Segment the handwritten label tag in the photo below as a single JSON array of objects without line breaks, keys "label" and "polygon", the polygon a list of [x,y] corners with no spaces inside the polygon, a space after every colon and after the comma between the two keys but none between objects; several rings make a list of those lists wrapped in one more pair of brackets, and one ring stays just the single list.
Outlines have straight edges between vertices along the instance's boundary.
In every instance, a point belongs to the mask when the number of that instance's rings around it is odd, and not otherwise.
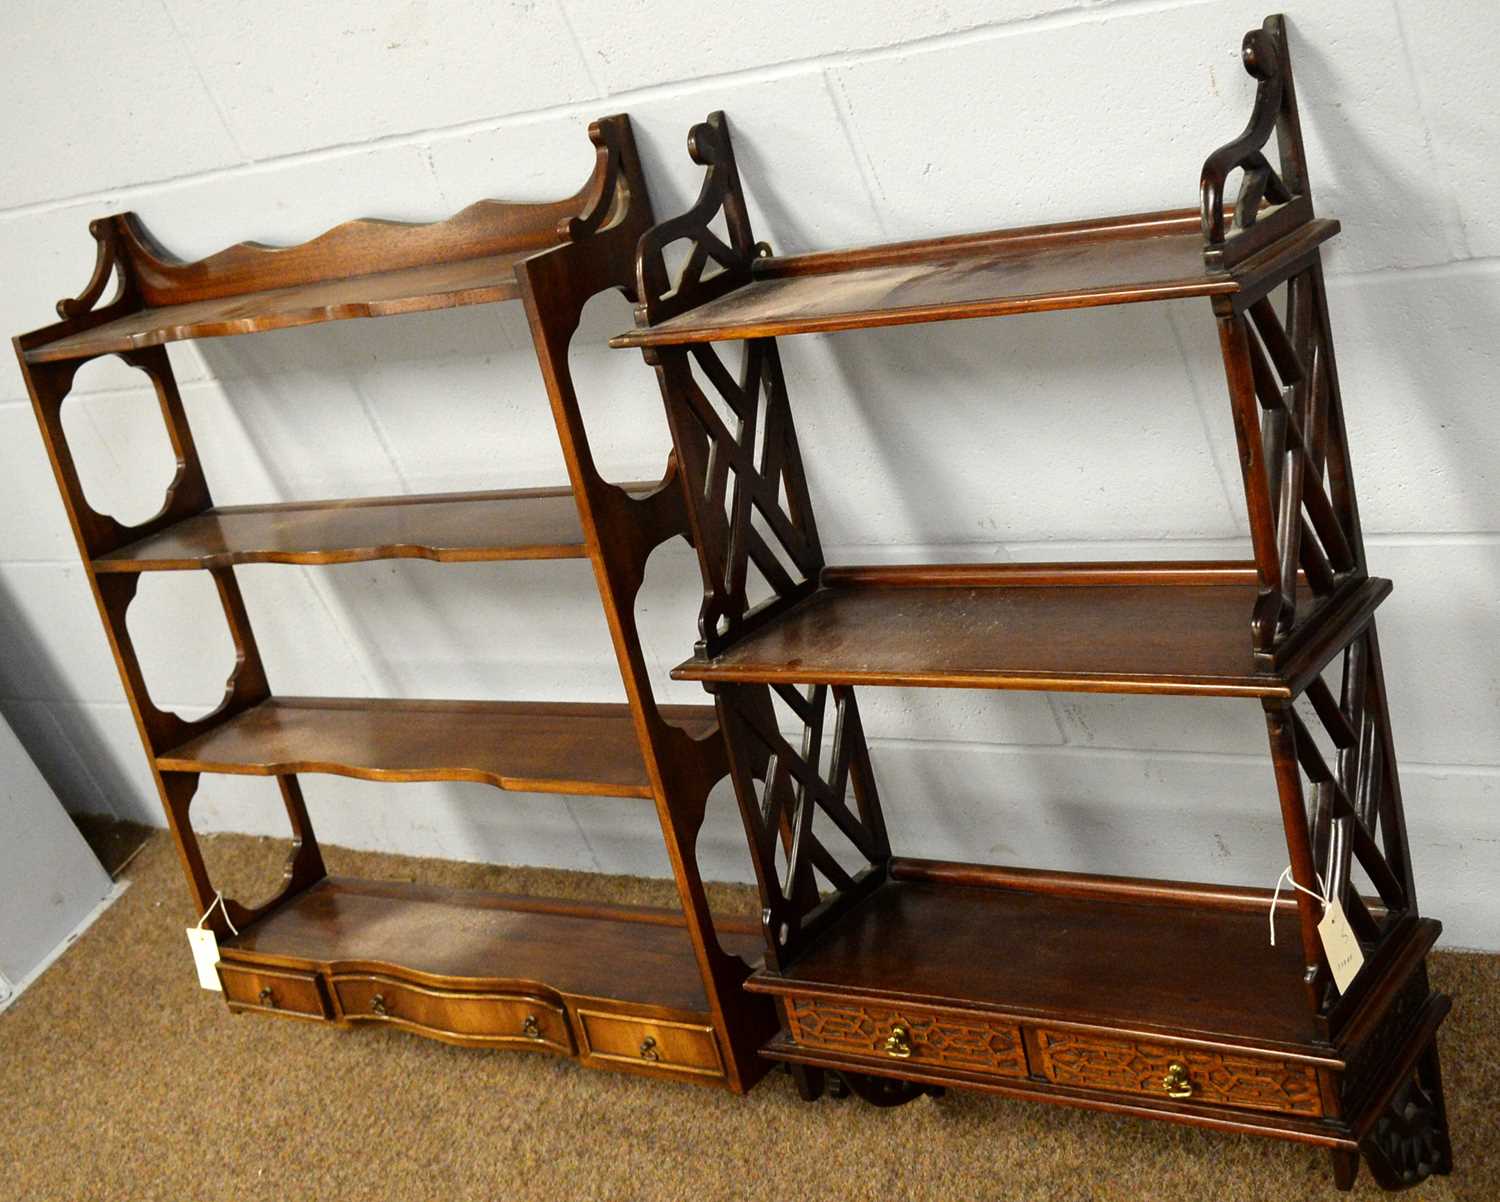
[{"label": "handwritten label tag", "polygon": [[215,933],[212,929],[204,927],[191,927],[186,930],[192,952],[200,986],[205,989],[222,992],[222,986],[216,971],[216,964],[219,959],[219,952]]},{"label": "handwritten label tag", "polygon": [[1364,963],[1363,951],[1351,930],[1341,903],[1335,898],[1327,903],[1324,915],[1317,926],[1334,980],[1340,993],[1346,993]]}]

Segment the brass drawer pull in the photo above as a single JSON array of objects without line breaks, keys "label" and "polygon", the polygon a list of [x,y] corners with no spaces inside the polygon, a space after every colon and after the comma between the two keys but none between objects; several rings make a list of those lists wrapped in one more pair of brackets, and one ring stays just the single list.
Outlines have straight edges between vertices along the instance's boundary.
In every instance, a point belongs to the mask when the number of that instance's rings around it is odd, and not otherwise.
[{"label": "brass drawer pull", "polygon": [[259,990],[258,999],[261,1006],[274,1009],[276,1004],[274,995],[270,986],[264,986]]},{"label": "brass drawer pull", "polygon": [[1182,1064],[1174,1062],[1169,1065],[1165,1075],[1162,1079],[1162,1085],[1168,1096],[1174,1099],[1186,1099],[1192,1097],[1194,1089],[1186,1069]]},{"label": "brass drawer pull", "polygon": [[910,1059],[913,1053],[910,1030],[904,1024],[895,1024],[881,1046],[883,1050],[891,1057],[899,1059]]},{"label": "brass drawer pull", "polygon": [[522,1025],[522,1031],[523,1035],[531,1039],[538,1040],[542,1038],[542,1033],[537,1019],[534,1014],[527,1014],[524,1019]]},{"label": "brass drawer pull", "polygon": [[382,993],[376,993],[372,998],[370,1003],[372,1012],[377,1016],[386,1017],[390,1017],[390,1010],[386,1001]]},{"label": "brass drawer pull", "polygon": [[640,1055],[643,1059],[657,1063],[660,1059],[660,1054],[657,1048],[657,1042],[653,1036],[648,1036],[643,1039],[640,1048]]}]

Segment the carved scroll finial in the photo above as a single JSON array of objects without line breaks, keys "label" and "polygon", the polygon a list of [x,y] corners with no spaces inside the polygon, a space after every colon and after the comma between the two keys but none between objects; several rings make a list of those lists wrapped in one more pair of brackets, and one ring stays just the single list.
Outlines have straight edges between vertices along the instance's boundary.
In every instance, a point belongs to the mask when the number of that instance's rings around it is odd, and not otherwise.
[{"label": "carved scroll finial", "polygon": [[[1214,151],[1205,162],[1201,177],[1201,217],[1207,263],[1212,267],[1229,265],[1312,216],[1311,199],[1305,176],[1303,150],[1283,16],[1268,16],[1261,28],[1249,31],[1242,42],[1242,59],[1246,72],[1259,82],[1250,119],[1242,135]],[[1227,180],[1237,169],[1244,172],[1238,194],[1234,199],[1232,222],[1226,230],[1225,191]],[[1263,150],[1274,132],[1277,139],[1279,168],[1273,168]],[[1257,230],[1257,238],[1247,235],[1271,213],[1263,205],[1280,210],[1275,222]]]},{"label": "carved scroll finial", "polygon": [[596,148],[596,162],[593,188],[586,200],[583,213],[559,221],[557,236],[564,241],[578,241],[614,224],[627,212],[635,201],[630,184],[631,178],[639,174],[633,135],[627,115],[616,115],[591,122],[587,134]]},{"label": "carved scroll finial", "polygon": [[119,269],[119,288],[112,304],[123,295],[126,284],[116,239],[116,221],[112,218],[99,218],[89,223],[89,231],[97,243],[96,260],[92,275],[84,289],[77,297],[58,300],[56,310],[64,320],[82,316],[95,308],[110,280]]},{"label": "carved scroll finial", "polygon": [[[751,260],[758,254],[742,193],[727,121],[722,111],[715,111],[690,131],[687,148],[693,161],[707,169],[697,201],[684,213],[650,229],[638,245],[637,271],[640,306],[637,316],[645,325],[658,322],[715,298],[749,281]],[[691,242],[691,251],[674,280],[669,272],[663,251],[677,241]],[[727,242],[709,227],[722,212],[728,238]],[[720,270],[704,278],[710,261]]]}]

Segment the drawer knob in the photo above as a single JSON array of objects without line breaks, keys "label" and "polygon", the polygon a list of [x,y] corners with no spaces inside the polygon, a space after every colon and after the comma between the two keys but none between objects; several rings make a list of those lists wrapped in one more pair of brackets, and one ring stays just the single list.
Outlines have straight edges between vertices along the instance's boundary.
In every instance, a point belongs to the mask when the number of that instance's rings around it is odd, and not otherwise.
[{"label": "drawer knob", "polygon": [[275,1008],[276,1004],[274,994],[270,986],[264,986],[259,990],[258,998],[260,1005],[269,1008]]},{"label": "drawer knob", "polygon": [[372,1012],[377,1016],[386,1017],[390,1016],[390,1010],[386,1001],[382,993],[376,993],[372,998],[370,1003]]},{"label": "drawer knob", "polygon": [[656,1062],[660,1060],[660,1054],[657,1048],[657,1042],[653,1036],[648,1036],[643,1039],[640,1048],[640,1056],[647,1061]]},{"label": "drawer knob", "polygon": [[904,1025],[898,1023],[892,1027],[890,1034],[886,1037],[882,1044],[882,1048],[889,1056],[899,1059],[910,1059],[913,1053],[910,1030]]},{"label": "drawer knob", "polygon": [[523,1035],[529,1038],[538,1040],[542,1038],[542,1033],[537,1019],[534,1014],[527,1014],[524,1019],[522,1025],[522,1031]]},{"label": "drawer knob", "polygon": [[1169,1097],[1176,1099],[1186,1099],[1192,1097],[1194,1089],[1186,1069],[1182,1064],[1174,1062],[1169,1065],[1166,1073],[1162,1079],[1163,1088]]}]

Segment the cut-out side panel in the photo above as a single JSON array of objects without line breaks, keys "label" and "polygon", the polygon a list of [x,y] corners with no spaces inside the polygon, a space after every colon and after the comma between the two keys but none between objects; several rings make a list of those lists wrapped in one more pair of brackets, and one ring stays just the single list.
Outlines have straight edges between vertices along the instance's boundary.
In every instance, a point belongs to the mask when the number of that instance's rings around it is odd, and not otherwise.
[{"label": "cut-out side panel", "polygon": [[616,354],[608,348],[608,336],[630,320],[631,304],[618,289],[608,289],[588,298],[568,346],[568,367],[594,467],[603,480],[612,483],[662,478],[673,447],[655,381],[633,356]]},{"label": "cut-out side panel", "polygon": [[74,377],[71,391],[61,406],[61,425],[88,507],[128,528],[139,525],[161,514],[180,471],[177,458],[164,422],[160,397],[148,372],[113,355],[82,364]]},{"label": "cut-out side panel", "polygon": [[192,723],[222,706],[238,663],[236,647],[213,578],[197,573],[168,577],[155,575],[142,577],[124,619],[151,703]]},{"label": "cut-out side panel", "polygon": [[[273,779],[233,782],[220,777],[201,777],[193,801],[197,846],[213,888],[248,910],[258,910],[277,900],[286,887],[289,867],[296,860],[299,849],[279,781]],[[269,855],[246,855],[234,846],[238,840],[213,833],[211,826],[205,829],[202,819],[205,809],[223,809],[228,804],[239,817],[233,829],[266,831],[274,848]],[[232,801],[226,801],[225,794],[232,794]]]}]

